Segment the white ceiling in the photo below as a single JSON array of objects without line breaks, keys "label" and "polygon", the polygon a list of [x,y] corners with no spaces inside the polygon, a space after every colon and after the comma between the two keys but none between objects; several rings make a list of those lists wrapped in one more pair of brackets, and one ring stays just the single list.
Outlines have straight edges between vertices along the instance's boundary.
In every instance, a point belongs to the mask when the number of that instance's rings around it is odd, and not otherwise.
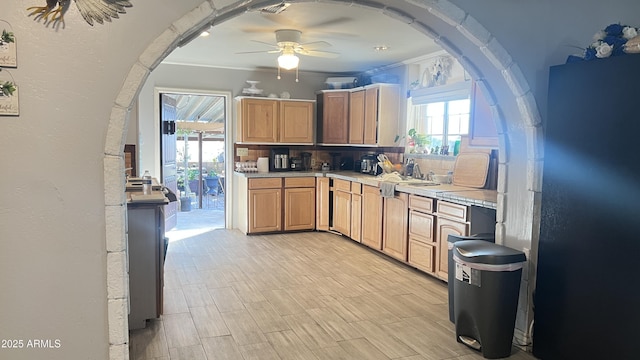
[{"label": "white ceiling", "polygon": [[[164,61],[165,63],[197,65],[238,69],[275,68],[278,54],[257,53],[249,54],[236,54],[240,52],[273,50],[269,46],[255,41],[275,44],[275,29],[294,29],[302,32],[301,43],[325,41],[333,45],[322,50],[340,53],[339,57],[332,59],[300,55],[300,71],[314,71],[334,73],[349,73],[365,71],[415,58],[441,50],[434,42],[408,25],[372,9],[348,5],[311,2],[292,3],[293,4],[278,14],[266,14],[259,11],[250,11],[214,26],[210,30],[211,35],[207,37],[198,37],[186,45],[173,51]],[[373,47],[386,45],[389,49],[383,52],[375,51]]]}]

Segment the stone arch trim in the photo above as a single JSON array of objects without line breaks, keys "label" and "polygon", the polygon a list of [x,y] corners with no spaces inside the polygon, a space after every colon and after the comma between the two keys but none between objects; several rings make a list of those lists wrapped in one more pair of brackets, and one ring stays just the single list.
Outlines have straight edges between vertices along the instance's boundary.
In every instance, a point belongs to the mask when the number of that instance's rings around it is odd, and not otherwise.
[{"label": "stone arch trim", "polygon": [[[251,1],[238,1],[217,10],[213,0],[207,0],[172,24],[147,47],[130,70],[112,108],[106,137],[104,155],[105,210],[106,238],[109,354],[110,359],[129,359],[128,339],[128,276],[126,272],[126,204],[122,175],[124,171],[124,159],[123,150],[128,124],[128,116],[139,93],[150,73],[182,40],[196,33],[215,19],[226,20],[242,14],[253,5]],[[486,79],[471,59],[467,57],[448,39],[425,24],[395,8],[371,1],[325,0],[323,2],[371,8],[411,26],[434,40],[461,63],[479,84],[490,103],[499,133],[500,145],[497,224],[496,231],[499,241],[505,234],[506,182],[508,155],[508,131],[502,112],[489,82],[500,80],[506,82],[518,105],[519,111],[524,123],[527,142],[527,188],[530,193],[529,210],[534,213],[539,206],[535,199],[541,188],[542,161],[543,157],[541,119],[534,96],[520,68],[492,34],[469,14],[447,0],[404,0],[408,3],[421,7],[451,26],[451,30],[460,32],[468,41],[475,45],[501,74],[503,79]],[[289,0],[288,2],[307,2],[310,0]],[[531,223],[533,229],[540,226],[536,223]]]}]

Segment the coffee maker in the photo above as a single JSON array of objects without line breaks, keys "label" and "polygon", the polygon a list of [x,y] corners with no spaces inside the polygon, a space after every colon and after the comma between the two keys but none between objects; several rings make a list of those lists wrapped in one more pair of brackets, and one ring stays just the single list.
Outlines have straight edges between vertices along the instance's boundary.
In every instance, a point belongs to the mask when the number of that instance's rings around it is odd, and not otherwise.
[{"label": "coffee maker", "polygon": [[378,159],[376,154],[366,154],[361,157],[360,165],[360,169],[361,173],[373,175],[378,175],[382,173],[382,170],[378,164]]},{"label": "coffee maker", "polygon": [[308,152],[301,152],[300,154],[302,161],[302,170],[304,171],[308,171],[312,170],[311,167],[311,156],[312,154]]},{"label": "coffee maker", "polygon": [[270,152],[269,171],[286,171],[290,170],[289,167],[289,148],[283,148],[272,148]]}]

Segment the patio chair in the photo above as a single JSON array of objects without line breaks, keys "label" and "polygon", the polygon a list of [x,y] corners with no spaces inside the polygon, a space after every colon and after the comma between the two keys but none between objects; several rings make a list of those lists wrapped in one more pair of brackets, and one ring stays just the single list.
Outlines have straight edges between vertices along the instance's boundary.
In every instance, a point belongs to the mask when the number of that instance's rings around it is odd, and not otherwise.
[{"label": "patio chair", "polygon": [[208,189],[206,193],[207,199],[207,205],[211,196],[212,197],[214,201],[214,206],[217,201],[217,197],[219,193],[219,184],[218,177],[208,177],[204,179],[206,185]]}]

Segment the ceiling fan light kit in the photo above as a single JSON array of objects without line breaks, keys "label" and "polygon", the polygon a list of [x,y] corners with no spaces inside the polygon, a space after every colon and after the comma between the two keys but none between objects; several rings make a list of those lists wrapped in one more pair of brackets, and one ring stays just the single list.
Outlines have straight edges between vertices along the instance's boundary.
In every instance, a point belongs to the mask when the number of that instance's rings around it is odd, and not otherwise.
[{"label": "ceiling fan light kit", "polygon": [[292,49],[284,49],[282,55],[279,56],[277,60],[278,64],[278,66],[286,70],[290,70],[298,67],[299,63],[299,59],[294,53]]},{"label": "ceiling fan light kit", "polygon": [[301,31],[290,29],[281,29],[275,31],[276,40],[276,44],[272,44],[261,41],[253,40],[256,42],[268,45],[276,49],[275,50],[261,51],[255,51],[241,52],[238,54],[261,53],[280,53],[277,59],[278,69],[277,79],[281,79],[281,69],[289,70],[296,69],[296,82],[298,82],[299,58],[296,54],[300,54],[308,56],[312,56],[330,58],[338,57],[339,54],[334,52],[317,50],[319,48],[330,46],[332,45],[324,41],[317,41],[301,44]]}]

